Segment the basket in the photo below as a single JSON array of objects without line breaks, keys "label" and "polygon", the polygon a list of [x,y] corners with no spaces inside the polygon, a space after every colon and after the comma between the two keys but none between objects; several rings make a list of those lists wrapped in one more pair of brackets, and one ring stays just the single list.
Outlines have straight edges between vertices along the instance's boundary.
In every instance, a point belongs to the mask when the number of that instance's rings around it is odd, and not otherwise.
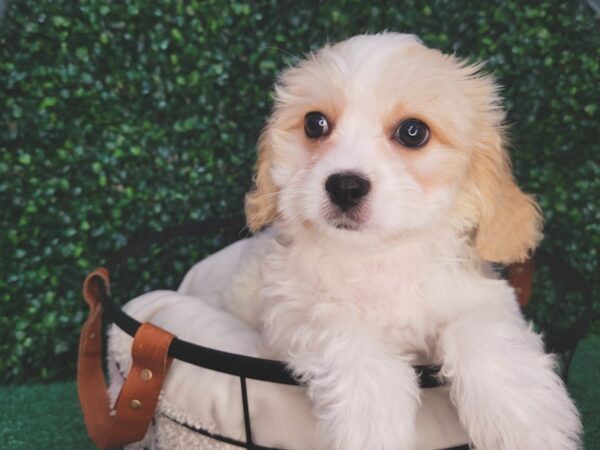
[{"label": "basket", "polygon": [[[111,298],[107,273],[100,271],[92,273],[86,280],[84,295],[92,307],[93,327],[84,327],[80,349],[80,367],[78,379],[82,408],[90,436],[100,448],[108,448],[142,440],[152,420],[161,390],[162,382],[172,359],[184,361],[190,364],[237,377],[239,381],[239,393],[242,406],[245,439],[238,439],[207,429],[181,424],[190,431],[201,434],[208,439],[241,448],[260,450],[281,450],[254,443],[250,402],[248,394],[248,379],[293,386],[299,384],[282,362],[222,351],[181,340],[156,327],[141,323],[126,313]],[[544,251],[538,251],[534,257],[536,269],[533,287],[547,281],[542,277],[547,274],[554,284],[552,290],[556,298],[554,303],[548,306],[543,322],[547,349],[560,354],[562,375],[566,382],[577,343],[587,332],[591,308],[591,296],[585,280],[574,269],[561,259]],[[124,385],[116,405],[112,405],[106,394],[106,384],[96,376],[86,381],[86,371],[81,369],[82,353],[90,353],[97,359],[101,339],[96,338],[94,348],[86,348],[85,336],[100,335],[100,318],[103,310],[107,318],[128,335],[134,337],[134,353],[137,340],[151,342],[162,342],[162,353],[153,356],[154,379],[143,381],[144,368],[133,366],[127,377],[127,384],[136,370],[141,381],[128,386]],[[112,273],[119,273],[119,269],[129,257],[149,252],[152,246],[179,238],[189,239],[217,232],[234,240],[237,236],[230,231],[244,229],[242,220],[235,218],[190,223],[158,232],[142,232],[135,236],[105,263]],[[439,387],[436,366],[417,366],[421,387],[426,390]],[[555,329],[551,326],[555,317],[565,317],[565,307],[570,310],[572,320]],[[535,317],[538,300],[534,290],[533,300],[524,310]],[[96,389],[96,397],[92,403],[85,390]],[[136,411],[135,400],[142,395],[144,399]],[[106,417],[101,421],[95,417],[100,409]],[[469,445],[463,444],[452,449],[467,449]],[[154,383],[153,389],[149,389],[149,382]]]}]

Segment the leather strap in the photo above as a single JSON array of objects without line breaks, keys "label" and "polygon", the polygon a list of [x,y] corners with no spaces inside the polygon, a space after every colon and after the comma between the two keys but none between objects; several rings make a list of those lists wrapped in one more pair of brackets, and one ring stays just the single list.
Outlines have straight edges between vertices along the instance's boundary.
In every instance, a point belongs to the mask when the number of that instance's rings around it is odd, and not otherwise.
[{"label": "leather strap", "polygon": [[100,267],[86,277],[83,288],[83,295],[90,308],[89,316],[82,329],[80,340],[77,376],[78,395],[88,433],[96,446],[103,449],[117,447],[143,439],[154,413],[162,385],[171,362],[167,352],[174,336],[164,330],[149,323],[143,323],[135,335],[132,347],[132,366],[119,394],[114,410],[111,407],[102,365],[102,310],[101,295],[109,292],[109,272],[105,269]]},{"label": "leather strap", "polygon": [[534,258],[532,257],[523,262],[510,264],[507,268],[507,279],[510,285],[514,288],[518,303],[522,307],[527,306],[531,297],[532,289],[534,266]]}]

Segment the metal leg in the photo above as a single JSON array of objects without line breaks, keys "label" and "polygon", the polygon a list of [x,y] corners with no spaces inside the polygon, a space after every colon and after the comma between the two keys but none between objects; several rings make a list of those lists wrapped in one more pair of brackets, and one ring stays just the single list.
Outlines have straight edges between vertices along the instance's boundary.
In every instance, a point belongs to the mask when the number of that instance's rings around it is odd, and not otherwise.
[{"label": "metal leg", "polygon": [[246,381],[245,377],[240,376],[241,389],[243,409],[245,429],[246,435],[247,448],[250,450],[254,449],[254,445],[252,439],[251,425],[248,402]]}]

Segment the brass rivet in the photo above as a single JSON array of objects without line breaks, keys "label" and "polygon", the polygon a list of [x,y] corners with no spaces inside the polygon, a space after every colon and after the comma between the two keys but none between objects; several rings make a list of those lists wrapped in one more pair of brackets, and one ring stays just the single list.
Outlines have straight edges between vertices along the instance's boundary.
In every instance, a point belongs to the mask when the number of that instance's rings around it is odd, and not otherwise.
[{"label": "brass rivet", "polygon": [[515,270],[517,274],[522,274],[524,271],[523,267],[520,267],[520,266],[515,269]]},{"label": "brass rivet", "polygon": [[149,369],[143,369],[140,374],[141,379],[145,381],[148,381],[152,379],[153,375],[152,371]]},{"label": "brass rivet", "polygon": [[141,401],[137,399],[132,399],[130,403],[130,407],[133,409],[138,409],[142,406],[142,402]]},{"label": "brass rivet", "polygon": [[95,334],[93,331],[90,335],[90,339],[94,339],[95,338]]}]

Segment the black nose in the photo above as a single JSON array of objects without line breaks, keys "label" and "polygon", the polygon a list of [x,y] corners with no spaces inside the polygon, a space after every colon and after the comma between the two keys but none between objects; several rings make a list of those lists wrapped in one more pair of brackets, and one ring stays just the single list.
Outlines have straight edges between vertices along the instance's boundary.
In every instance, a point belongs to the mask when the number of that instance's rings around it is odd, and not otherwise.
[{"label": "black nose", "polygon": [[359,204],[362,198],[368,194],[371,184],[368,180],[358,175],[351,173],[340,173],[329,176],[324,187],[328,193],[331,200],[340,207],[343,212]]}]

